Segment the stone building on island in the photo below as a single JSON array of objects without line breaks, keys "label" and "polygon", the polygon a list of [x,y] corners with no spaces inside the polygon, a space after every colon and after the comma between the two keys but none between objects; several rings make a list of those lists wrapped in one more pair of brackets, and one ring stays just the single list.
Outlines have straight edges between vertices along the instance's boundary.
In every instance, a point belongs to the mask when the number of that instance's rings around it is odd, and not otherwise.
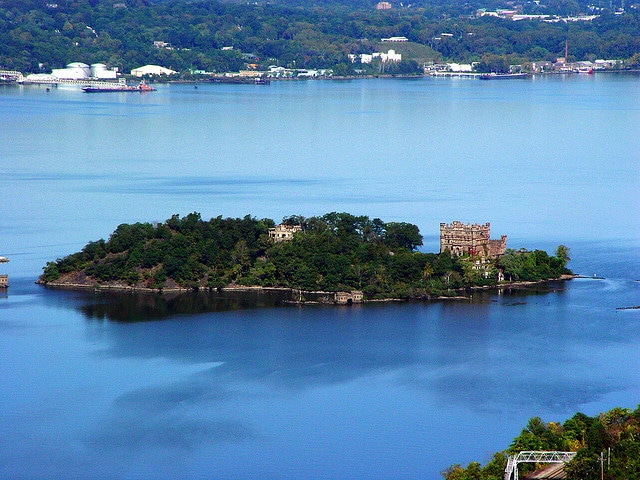
[{"label": "stone building on island", "polygon": [[342,292],[336,292],[334,298],[334,303],[342,305],[346,305],[354,303],[362,303],[364,298],[363,292],[356,290],[348,292],[340,291]]},{"label": "stone building on island", "polygon": [[447,250],[452,254],[459,256],[468,255],[472,257],[493,258],[497,258],[506,252],[506,235],[502,235],[499,240],[490,238],[490,222],[483,225],[475,224],[464,224],[459,221],[454,221],[450,224],[440,223],[440,252]]},{"label": "stone building on island", "polygon": [[[4,290],[4,289],[8,288],[9,284],[8,283],[8,275],[6,274],[0,274],[0,289]],[[9,262],[9,258],[2,256],[0,256],[0,263],[5,263]]]},{"label": "stone building on island", "polygon": [[292,239],[295,232],[301,231],[301,225],[294,225],[280,224],[273,228],[269,228],[269,237],[276,242],[287,241]]}]

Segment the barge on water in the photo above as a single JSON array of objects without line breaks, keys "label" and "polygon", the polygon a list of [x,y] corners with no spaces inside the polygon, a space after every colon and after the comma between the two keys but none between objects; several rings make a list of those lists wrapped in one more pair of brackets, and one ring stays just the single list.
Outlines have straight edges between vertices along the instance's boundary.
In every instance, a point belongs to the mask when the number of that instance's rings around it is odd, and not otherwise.
[{"label": "barge on water", "polygon": [[504,74],[494,73],[489,73],[485,74],[482,74],[478,77],[482,80],[507,79],[516,79],[527,78],[531,75],[527,73],[508,73]]},{"label": "barge on water", "polygon": [[86,93],[118,92],[148,92],[156,90],[143,81],[136,85],[128,85],[123,82],[118,83],[114,83],[111,85],[87,85],[81,89]]}]

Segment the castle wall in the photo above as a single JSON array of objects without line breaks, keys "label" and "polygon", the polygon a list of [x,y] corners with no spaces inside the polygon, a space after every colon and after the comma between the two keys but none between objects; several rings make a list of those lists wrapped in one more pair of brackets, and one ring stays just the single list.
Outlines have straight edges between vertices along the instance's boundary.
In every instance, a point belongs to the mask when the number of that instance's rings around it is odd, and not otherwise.
[{"label": "castle wall", "polygon": [[453,254],[459,256],[466,255],[486,257],[490,256],[496,257],[502,254],[506,251],[506,236],[502,236],[500,240],[490,240],[490,223],[481,224],[464,224],[458,221],[455,221],[450,224],[440,223],[440,253],[448,250]]}]

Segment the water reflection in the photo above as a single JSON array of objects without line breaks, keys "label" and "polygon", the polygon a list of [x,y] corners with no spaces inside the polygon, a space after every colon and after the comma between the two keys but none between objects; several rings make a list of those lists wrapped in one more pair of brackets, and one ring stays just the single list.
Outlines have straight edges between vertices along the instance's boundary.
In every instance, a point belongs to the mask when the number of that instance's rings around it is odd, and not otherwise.
[{"label": "water reflection", "polygon": [[[199,382],[211,375],[218,390],[227,381],[258,382],[276,391],[290,392],[347,382],[395,371],[399,376],[396,380],[405,386],[437,395],[439,405],[458,404],[481,410],[498,411],[515,402],[521,408],[532,405],[536,408],[575,404],[577,391],[587,403],[612,386],[606,379],[594,380],[583,362],[582,352],[567,348],[563,297],[566,293],[561,283],[527,289],[518,289],[498,295],[492,292],[477,292],[469,302],[455,301],[343,307],[325,306],[291,306],[279,308],[283,299],[276,295],[236,295],[224,298],[214,294],[187,294],[168,298],[158,295],[124,295],[122,303],[110,295],[95,297],[93,301],[79,307],[87,319],[108,319],[116,322],[98,334],[107,334],[108,344],[103,354],[117,358],[171,358],[191,364],[222,363],[219,367],[200,374]],[[166,322],[129,323],[153,318],[172,318]],[[549,369],[559,369],[551,375],[539,375]],[[574,342],[589,341],[575,334]]]},{"label": "water reflection", "polygon": [[[92,292],[76,292],[72,294],[80,304],[77,307],[85,318],[118,322],[132,322],[160,320],[179,315],[189,315],[247,309],[271,308],[285,305],[296,300],[291,292],[286,290],[252,290],[248,291],[229,291],[223,292],[211,291],[159,293],[147,293],[108,291]],[[489,302],[499,302],[504,305],[516,306],[525,304],[524,298],[563,291],[564,287],[563,282],[550,282],[543,284],[502,288],[497,290],[466,292],[467,300],[441,300],[446,303],[459,304],[470,303],[477,305]],[[320,301],[324,295],[304,294],[307,299]]]},{"label": "water reflection", "polygon": [[150,321],[164,319],[177,315],[187,315],[252,308],[261,308],[278,306],[290,299],[290,295],[287,291],[279,292],[268,292],[251,291],[247,292],[227,292],[223,293],[211,292],[151,293],[100,292],[85,295],[86,302],[78,308],[87,319],[106,320],[118,322],[129,322]]},{"label": "water reflection", "polygon": [[[69,477],[87,471],[121,478],[162,466],[168,477],[181,478],[186,470],[205,477],[213,460],[224,470],[216,478],[243,478],[262,476],[278,457],[277,478],[300,478],[315,454],[338,466],[343,477],[316,466],[324,478],[364,477],[366,467],[391,452],[414,472],[424,467],[425,438],[438,442],[427,479],[454,461],[465,461],[450,454],[464,444],[465,451],[476,452],[479,433],[491,438],[470,460],[483,460],[482,452],[504,448],[531,416],[540,415],[546,420],[559,420],[626,388],[630,396],[640,381],[634,371],[640,334],[633,316],[593,307],[619,302],[619,291],[604,283],[587,280],[507,292],[476,292],[470,301],[388,303],[346,307],[319,305],[283,305],[277,296],[235,294],[228,296],[189,293],[171,296],[59,291],[39,288],[28,304],[34,317],[56,327],[40,330],[41,339],[30,332],[14,331],[47,356],[47,374],[40,374],[47,404],[65,403],[65,415],[24,422],[4,422],[21,438],[31,435],[27,428],[37,430],[41,443],[23,444],[14,456],[34,457],[33,472],[66,468]],[[74,447],[75,456],[55,450],[57,430],[63,431],[63,443]],[[379,464],[380,478],[394,478],[393,463]],[[59,393],[72,385],[73,397]],[[615,319],[616,333],[604,324]],[[32,387],[22,387],[26,399]],[[60,428],[65,422],[80,428]],[[45,444],[48,455],[37,454]],[[346,452],[357,452],[358,462]],[[77,329],[79,337],[66,338]],[[44,376],[56,379],[49,386]],[[594,337],[601,343],[594,351]]]}]

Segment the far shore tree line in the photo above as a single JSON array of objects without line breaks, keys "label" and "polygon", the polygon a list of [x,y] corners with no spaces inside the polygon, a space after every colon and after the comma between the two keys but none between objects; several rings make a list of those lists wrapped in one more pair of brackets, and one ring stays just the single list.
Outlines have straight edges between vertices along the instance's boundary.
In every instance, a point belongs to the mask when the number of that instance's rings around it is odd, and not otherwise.
[{"label": "far shore tree line", "polygon": [[[417,1],[405,6],[395,2],[391,10],[375,10],[375,1],[349,1],[331,0],[308,2],[289,0],[244,3],[232,2],[167,0],[62,0],[47,2],[40,0],[0,0],[0,68],[29,73],[46,73],[72,62],[104,63],[126,73],[145,64],[158,64],[187,75],[191,72],[236,72],[250,67],[264,70],[270,65],[302,69],[333,69],[336,75],[420,73],[424,62],[478,63],[480,69],[499,71],[501,66],[554,60],[564,55],[566,41],[569,46],[569,60],[622,59],[629,68],[640,68],[640,7],[619,2],[555,1],[525,2],[522,13],[558,15],[598,14],[594,20],[545,22],[540,20],[518,20],[477,15],[479,9],[511,9],[514,3],[497,0],[474,0],[466,2]],[[350,60],[349,55],[369,54],[394,49],[403,54],[401,62],[361,64]],[[407,43],[381,43],[382,38],[405,36]]]},{"label": "far shore tree line", "polygon": [[[562,423],[553,422],[545,423],[540,417],[533,417],[507,450],[494,454],[492,459],[483,466],[477,462],[472,462],[465,467],[458,464],[451,466],[441,473],[445,480],[503,480],[508,455],[514,455],[522,451],[566,451],[577,452],[575,458],[565,465],[566,480],[628,480],[640,478],[640,405],[634,410],[617,407],[593,417],[578,413]],[[524,463],[519,465],[519,478],[523,477],[542,465]]]},{"label": "far shore tree line", "polygon": [[219,288],[232,284],[246,286],[283,287],[308,291],[362,291],[367,298],[419,298],[427,296],[455,295],[458,289],[498,285],[497,270],[503,271],[505,278],[512,281],[536,281],[559,277],[568,272],[569,250],[564,246],[559,246],[554,257],[541,250],[509,250],[498,259],[479,264],[474,257],[451,255],[449,251],[438,254],[417,251],[423,242],[418,226],[403,222],[384,222],[377,218],[332,212],[318,217],[293,216],[284,219],[283,223],[302,226],[291,240],[278,242],[269,237],[269,229],[276,225],[272,219],[257,219],[248,215],[243,218],[214,218],[204,221],[199,213],[191,213],[182,218],[177,214],[161,224],[141,223],[119,225],[108,240],[91,241],[81,251],[46,264],[40,280],[46,283],[65,281],[71,283],[122,284],[141,288],[158,289],[179,287],[188,289]]}]

